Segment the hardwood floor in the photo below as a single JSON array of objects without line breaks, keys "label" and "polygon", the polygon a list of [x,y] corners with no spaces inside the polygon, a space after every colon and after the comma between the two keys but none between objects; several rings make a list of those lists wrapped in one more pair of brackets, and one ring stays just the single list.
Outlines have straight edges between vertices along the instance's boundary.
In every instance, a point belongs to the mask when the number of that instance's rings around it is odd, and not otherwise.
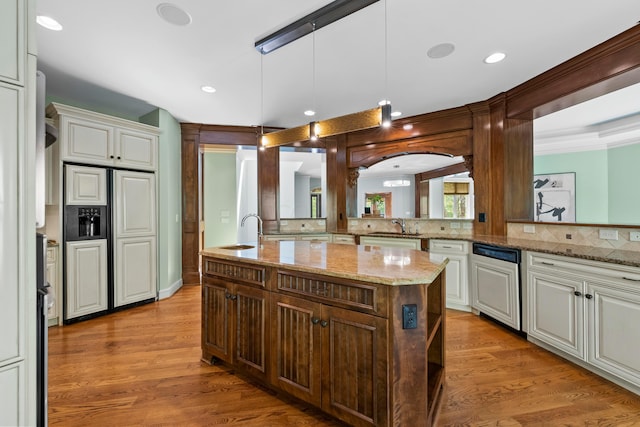
[{"label": "hardwood floor", "polygon": [[[261,386],[234,375],[233,371],[223,366],[210,366],[200,361],[200,287],[187,285],[169,299],[74,325],[49,328],[49,424],[63,426],[197,426],[218,425],[259,426],[338,426],[342,424],[303,404],[277,396]],[[527,342],[486,320],[467,313],[450,311],[447,316],[447,380],[438,426],[640,426],[640,397]]]}]

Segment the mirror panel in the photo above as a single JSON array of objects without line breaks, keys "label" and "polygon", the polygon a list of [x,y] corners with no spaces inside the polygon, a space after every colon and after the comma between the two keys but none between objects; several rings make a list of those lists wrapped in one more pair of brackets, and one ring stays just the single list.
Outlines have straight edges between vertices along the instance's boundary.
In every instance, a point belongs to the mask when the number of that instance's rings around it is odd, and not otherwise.
[{"label": "mirror panel", "polygon": [[[357,185],[357,210],[359,217],[410,218],[416,218],[416,205],[415,174],[421,173],[457,164],[464,162],[462,157],[453,157],[431,154],[410,154],[394,157],[377,163],[365,170],[360,170]],[[426,181],[420,184],[420,210],[422,218],[444,218],[444,187],[441,179],[439,189],[430,189],[430,185],[437,186],[438,180],[433,180],[433,185]],[[375,213],[372,204],[372,197],[377,194],[381,195],[384,199],[383,204],[384,208]],[[439,206],[439,210],[427,214],[433,205],[433,209]],[[473,182],[466,173],[466,181]],[[473,218],[472,208],[470,217]]]},{"label": "mirror panel", "polygon": [[304,148],[283,146],[279,148],[280,153],[279,206],[280,219],[309,218],[326,218],[326,151],[321,148]]},{"label": "mirror panel", "polygon": [[[566,198],[559,202],[562,190],[568,198],[570,189],[563,180],[550,179],[549,184],[554,185],[557,192],[543,192],[535,187],[550,177],[571,177],[567,174],[575,174],[574,198],[575,220],[569,215],[539,216],[547,222],[571,222],[587,224],[606,224],[639,225],[640,219],[637,214],[640,210],[640,190],[637,184],[640,180],[640,169],[637,165],[640,153],[640,84],[636,84],[534,120],[534,203],[544,211],[572,206],[564,206]],[[548,195],[552,201],[557,196],[554,202],[542,204],[539,199]],[[534,219],[538,218],[534,211]]]}]

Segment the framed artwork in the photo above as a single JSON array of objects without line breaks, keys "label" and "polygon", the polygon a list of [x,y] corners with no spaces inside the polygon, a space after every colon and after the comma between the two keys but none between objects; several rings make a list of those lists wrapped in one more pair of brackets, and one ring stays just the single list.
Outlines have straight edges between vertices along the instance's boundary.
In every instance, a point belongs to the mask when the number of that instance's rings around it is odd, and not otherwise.
[{"label": "framed artwork", "polygon": [[575,223],[576,219],[575,200],[575,172],[568,173],[548,174],[534,175],[533,185],[534,193],[534,220],[542,222],[562,222]]}]

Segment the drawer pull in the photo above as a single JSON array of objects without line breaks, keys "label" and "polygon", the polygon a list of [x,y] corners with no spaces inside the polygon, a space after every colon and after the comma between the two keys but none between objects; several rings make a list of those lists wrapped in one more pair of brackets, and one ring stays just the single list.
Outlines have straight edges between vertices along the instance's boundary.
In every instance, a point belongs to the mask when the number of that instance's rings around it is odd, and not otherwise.
[{"label": "drawer pull", "polygon": [[311,320],[312,324],[316,325],[317,324],[320,322],[320,319],[316,317],[313,317]]},{"label": "drawer pull", "polygon": [[585,298],[590,299],[594,298],[593,297],[593,295],[589,294],[585,294]]},{"label": "drawer pull", "polygon": [[625,280],[637,282],[640,282],[640,279],[636,279],[623,276],[622,278]]},{"label": "drawer pull", "polygon": [[446,249],[450,249],[453,247],[449,246],[442,246],[442,248]]},{"label": "drawer pull", "polygon": [[555,264],[553,263],[542,261],[541,264],[549,266],[554,266]]},{"label": "drawer pull", "polygon": [[579,297],[583,295],[582,294],[580,291],[574,291],[574,295]]},{"label": "drawer pull", "polygon": [[328,321],[324,320],[323,319],[320,323],[321,327],[322,327],[324,328],[328,326]]}]

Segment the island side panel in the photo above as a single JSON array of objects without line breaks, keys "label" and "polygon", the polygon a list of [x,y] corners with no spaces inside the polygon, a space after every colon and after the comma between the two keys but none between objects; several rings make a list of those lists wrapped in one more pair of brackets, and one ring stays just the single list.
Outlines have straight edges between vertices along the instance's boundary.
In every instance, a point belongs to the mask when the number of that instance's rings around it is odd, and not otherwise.
[{"label": "island side panel", "polygon": [[[393,345],[389,346],[390,400],[390,414],[393,426],[418,425],[431,425],[437,413],[437,407],[439,403],[444,375],[444,303],[443,294],[444,278],[442,273],[430,284],[398,286],[390,288],[389,310],[390,316],[390,335]],[[403,329],[403,305],[415,304],[417,308],[417,324],[415,329]],[[434,363],[430,363],[430,359],[434,359]]]}]

